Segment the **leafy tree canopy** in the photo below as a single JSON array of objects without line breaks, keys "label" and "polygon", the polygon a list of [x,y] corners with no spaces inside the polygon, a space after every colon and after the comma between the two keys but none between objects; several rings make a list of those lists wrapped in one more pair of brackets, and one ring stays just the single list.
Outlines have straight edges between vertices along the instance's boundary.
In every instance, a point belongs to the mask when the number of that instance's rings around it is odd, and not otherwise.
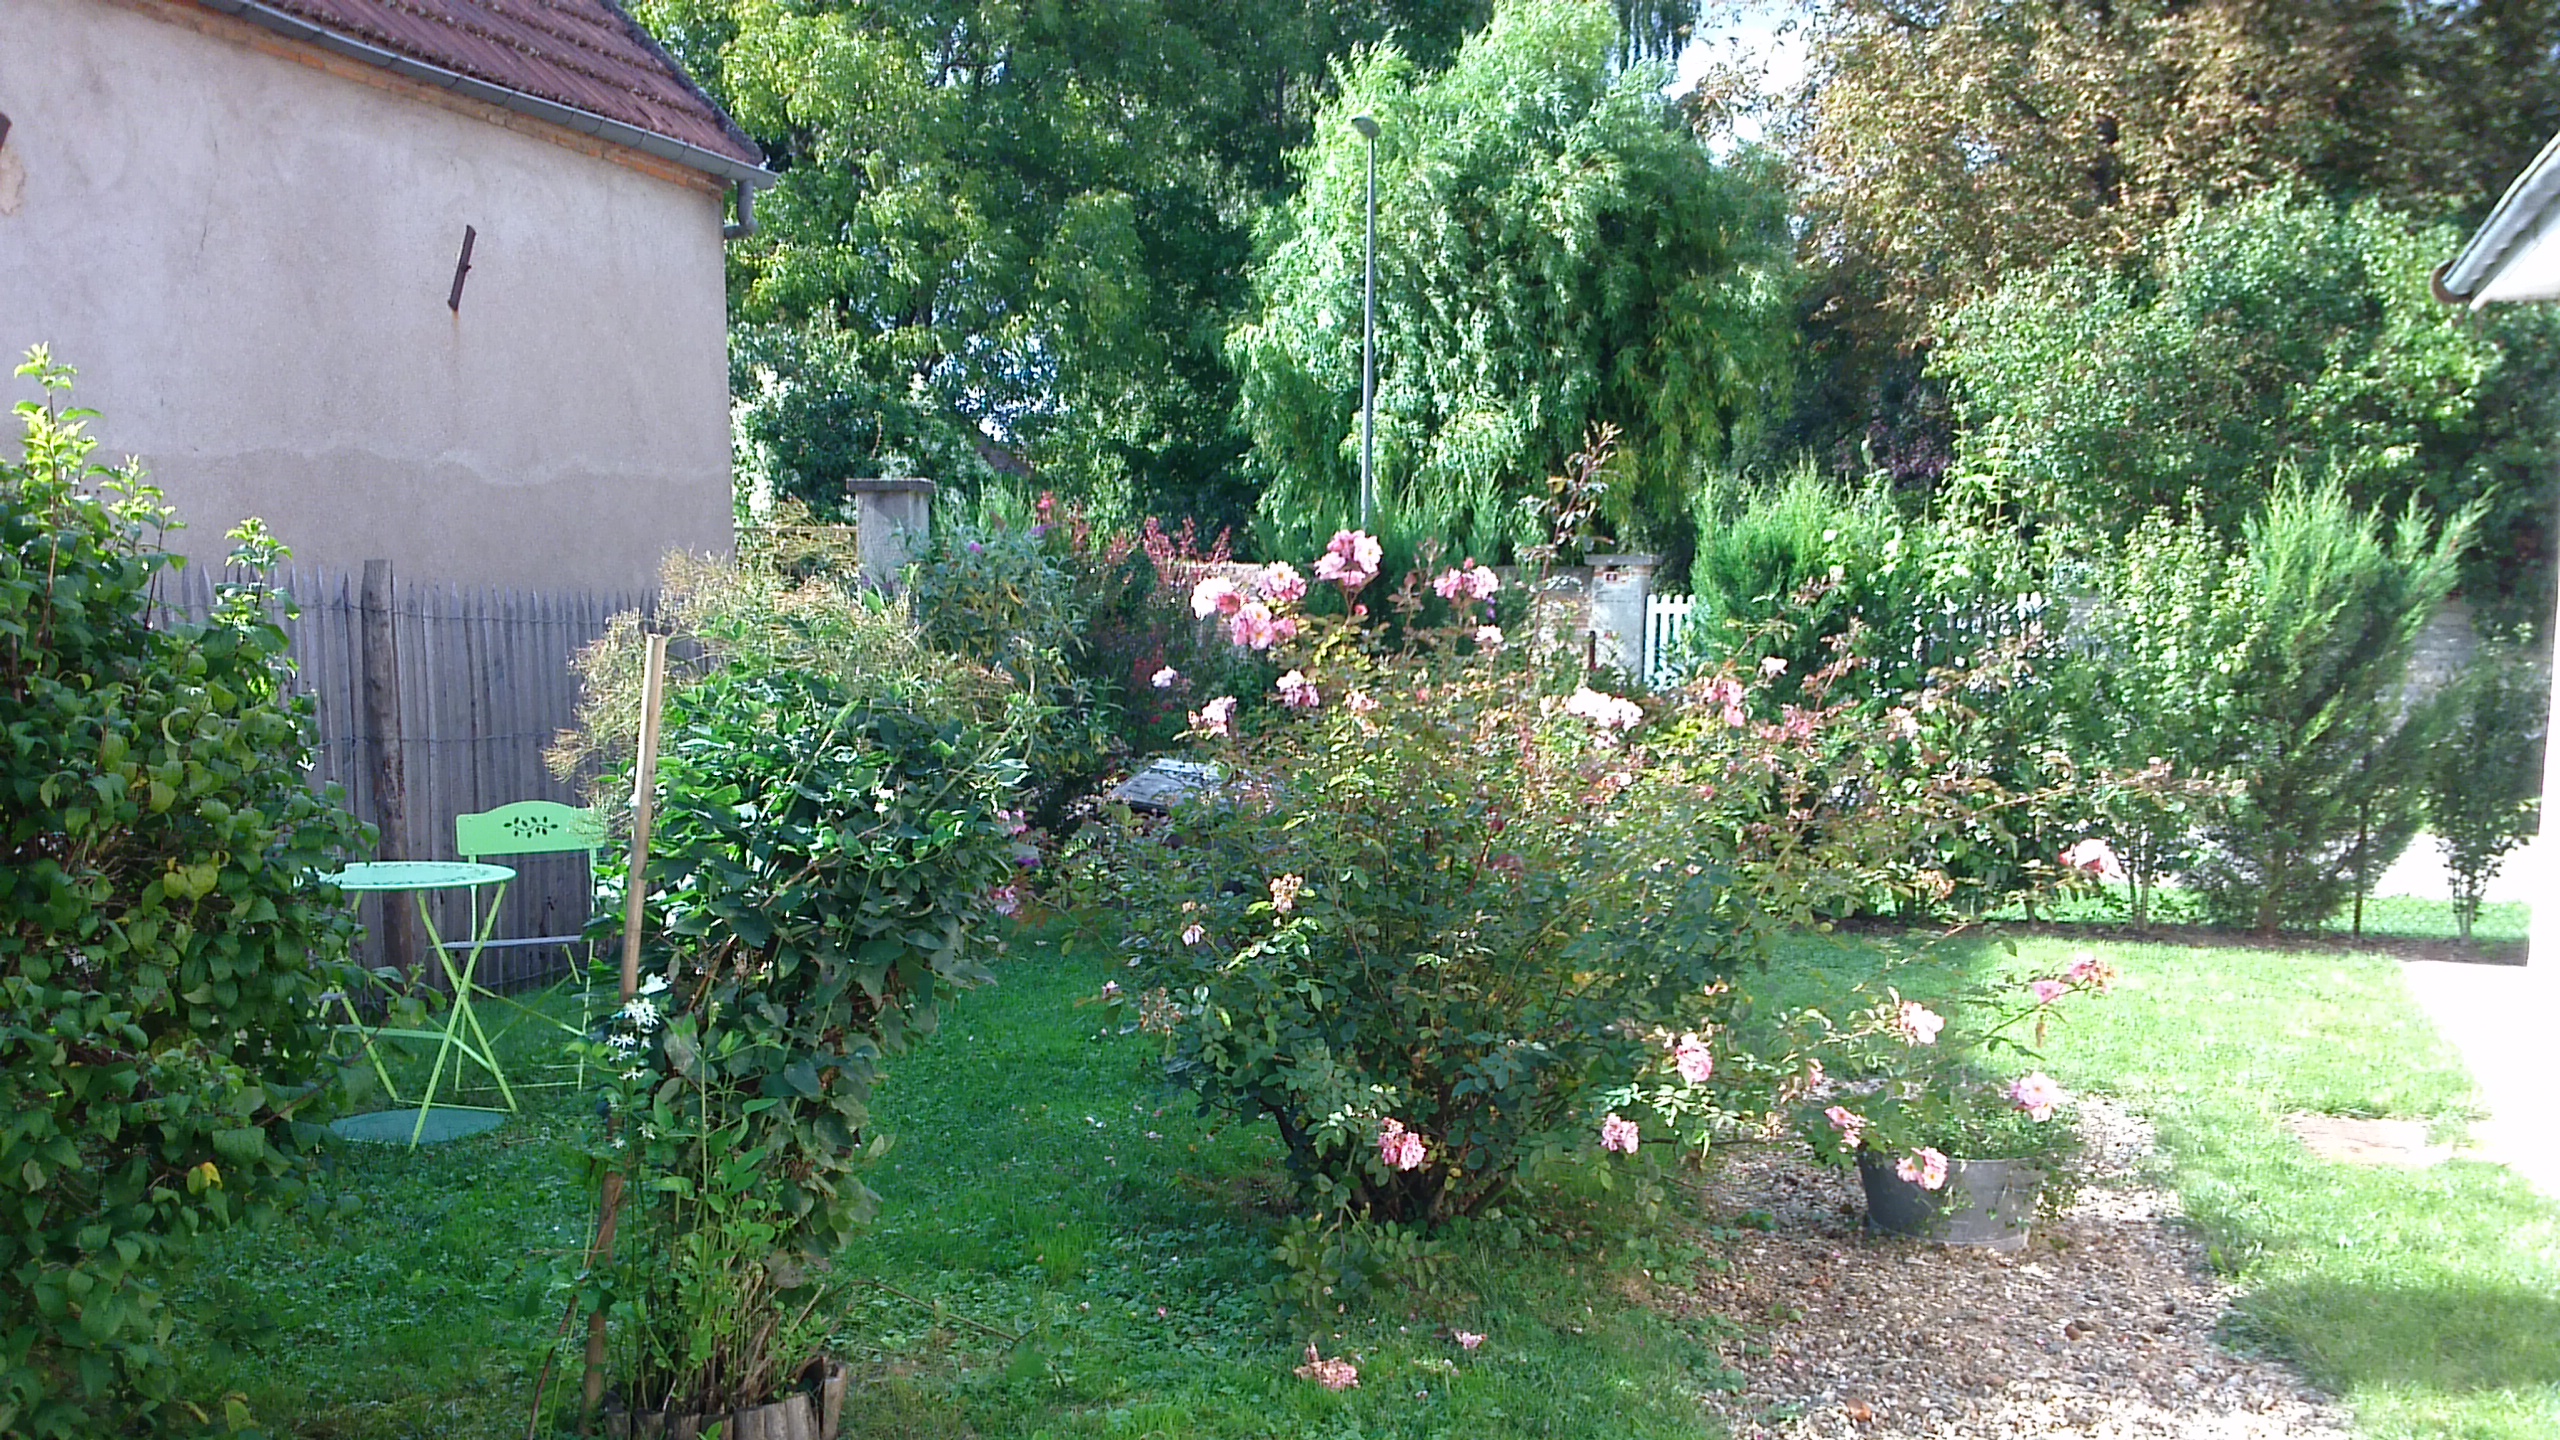
[{"label": "leafy tree canopy", "polygon": [[2065,253],[2107,261],[2133,258],[2175,216],[2289,182],[2336,199],[2377,199],[2411,213],[2477,216],[2560,124],[2560,0],[1813,0],[1805,5],[1810,71],[1784,134],[1807,179],[1811,246],[1825,261],[1862,272],[1841,299],[1869,298],[1901,337],[1923,331],[1932,308],[1968,299]]},{"label": "leafy tree canopy", "polygon": [[[750,426],[770,453],[798,457],[766,478],[826,511],[841,505],[841,480],[906,467],[947,480],[984,478],[965,451],[1000,470],[1036,469],[1044,486],[1204,517],[1239,519],[1251,502],[1236,468],[1243,446],[1221,340],[1244,302],[1253,213],[1285,190],[1287,150],[1305,141],[1337,55],[1390,36],[1422,65],[1443,64],[1489,11],[1483,0],[1385,0],[1348,8],[1302,0],[1239,6],[1208,0],[1117,0],[1065,6],[986,0],[643,0],[638,12],[766,148],[784,179],[759,200],[760,236],[732,248],[732,305],[749,338],[737,360]],[[1637,53],[1672,53],[1694,19],[1695,0],[1622,0],[1639,25]],[[841,432],[810,431],[814,417],[842,412]]]},{"label": "leafy tree canopy", "polygon": [[1531,537],[1523,505],[1604,420],[1624,429],[1611,501],[1620,525],[1679,524],[1684,479],[1751,421],[1763,388],[1786,367],[1784,195],[1750,162],[1720,167],[1660,100],[1661,67],[1614,65],[1621,29],[1611,10],[1590,0],[1522,0],[1509,4],[1435,76],[1394,45],[1364,50],[1343,68],[1340,95],[1320,110],[1314,141],[1293,158],[1304,186],[1274,220],[1254,276],[1256,307],[1230,337],[1271,546],[1304,550],[1354,513],[1360,460],[1361,324],[1367,148],[1350,117],[1378,119],[1378,490],[1388,522],[1490,558]]},{"label": "leafy tree canopy", "polygon": [[2449,227],[2414,229],[2372,201],[2343,207],[2277,193],[2180,218],[2123,273],[2073,261],[2021,277],[1955,314],[1935,355],[1959,396],[1966,469],[2033,517],[2120,534],[2148,513],[2185,508],[2191,489],[2207,524],[2233,535],[2265,496],[2267,479],[2285,465],[2338,479],[2356,508],[2396,512],[2413,499],[2443,517],[2486,495],[2483,591],[2542,555],[2552,494],[2556,338],[2551,317],[2525,311],[2476,321],[2432,300],[2428,273],[2460,243]]}]

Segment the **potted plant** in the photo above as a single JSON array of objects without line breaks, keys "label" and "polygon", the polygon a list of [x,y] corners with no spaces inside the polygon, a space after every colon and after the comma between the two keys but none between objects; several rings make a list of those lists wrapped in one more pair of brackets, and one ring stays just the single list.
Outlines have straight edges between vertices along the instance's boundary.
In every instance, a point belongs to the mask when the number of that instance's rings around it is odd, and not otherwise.
[{"label": "potted plant", "polygon": [[1872,1230],[2010,1251],[2024,1248],[2038,1204],[2066,1169],[2077,1136],[2064,1115],[2071,1098],[2038,1067],[2038,1050],[2067,1002],[2106,991],[2116,973],[2106,962],[2083,952],[2058,974],[2000,978],[1971,988],[1939,1010],[1891,989],[1823,1040],[1838,1078],[1809,1088],[1797,1109],[1798,1128],[1824,1163],[1858,1166]]}]

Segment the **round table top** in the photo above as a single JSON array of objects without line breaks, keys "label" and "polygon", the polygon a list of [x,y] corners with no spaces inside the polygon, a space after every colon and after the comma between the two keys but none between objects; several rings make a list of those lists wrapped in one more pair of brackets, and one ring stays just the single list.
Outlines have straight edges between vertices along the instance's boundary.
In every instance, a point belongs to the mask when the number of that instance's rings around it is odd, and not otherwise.
[{"label": "round table top", "polygon": [[396,891],[475,887],[513,880],[517,872],[510,867],[463,861],[381,861],[357,863],[322,879],[348,891]]}]

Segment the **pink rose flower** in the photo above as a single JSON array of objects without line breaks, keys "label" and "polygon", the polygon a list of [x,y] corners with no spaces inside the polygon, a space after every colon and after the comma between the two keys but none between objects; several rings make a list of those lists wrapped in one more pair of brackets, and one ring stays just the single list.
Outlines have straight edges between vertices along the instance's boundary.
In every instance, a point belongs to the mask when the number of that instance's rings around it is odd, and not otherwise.
[{"label": "pink rose flower", "polygon": [[1245,596],[1231,580],[1215,575],[1201,579],[1193,589],[1190,602],[1196,616],[1204,619],[1214,614],[1233,616],[1245,602]]},{"label": "pink rose flower", "polygon": [[1355,593],[1376,577],[1382,562],[1382,547],[1378,541],[1363,531],[1337,531],[1313,569],[1317,580],[1341,585],[1347,595]]},{"label": "pink rose flower", "polygon": [[1720,709],[1722,722],[1731,728],[1739,728],[1747,723],[1748,715],[1744,707],[1747,692],[1741,683],[1729,677],[1718,677],[1707,684],[1704,697],[1707,704]]},{"label": "pink rose flower", "polygon": [[2015,1081],[2009,1088],[2008,1097],[2012,1105],[2039,1122],[2048,1121],[2058,1107],[2067,1102],[2068,1097],[2057,1083],[2041,1072],[2033,1072]]},{"label": "pink rose flower", "polygon": [[1408,1129],[1399,1121],[1391,1117],[1382,1121],[1378,1137],[1378,1146],[1382,1163],[1397,1171],[1411,1171],[1421,1168],[1427,1161],[1426,1145],[1418,1134]]},{"label": "pink rose flower", "polygon": [[1283,638],[1270,607],[1260,600],[1244,601],[1229,620],[1229,637],[1233,645],[1257,651],[1266,650]]},{"label": "pink rose flower", "polygon": [[1021,907],[1021,898],[1018,890],[1012,884],[994,888],[990,897],[992,907],[999,916],[1011,917],[1017,914]]},{"label": "pink rose flower", "polygon": [[1205,937],[1205,929],[1199,922],[1193,922],[1184,929],[1181,938],[1186,945],[1195,946],[1201,944]]},{"label": "pink rose flower", "polygon": [[1824,1116],[1838,1134],[1844,1147],[1853,1149],[1858,1146],[1868,1122],[1861,1116],[1838,1105],[1825,1109]]},{"label": "pink rose flower", "polygon": [[1321,697],[1316,685],[1300,671],[1292,669],[1276,681],[1276,688],[1285,707],[1293,709],[1315,709],[1321,704]]},{"label": "pink rose flower", "polygon": [[1101,994],[1106,1001],[1115,1000],[1121,996],[1122,989],[1117,981],[1106,981],[1102,987]]},{"label": "pink rose flower", "polygon": [[1489,653],[1498,652],[1506,642],[1505,632],[1498,626],[1488,624],[1479,626],[1474,633],[1474,640],[1479,650]]},{"label": "pink rose flower", "polygon": [[1181,682],[1182,678],[1177,670],[1171,667],[1163,667],[1153,674],[1150,681],[1154,689],[1164,690],[1172,688]]},{"label": "pink rose flower", "polygon": [[1945,1023],[1944,1018],[1917,1002],[1903,1001],[1894,1020],[1894,1028],[1907,1043],[1915,1046],[1933,1044]]},{"label": "pink rose flower", "polygon": [[1452,1332],[1452,1337],[1463,1350],[1474,1351],[1485,1341],[1486,1335],[1459,1329]]},{"label": "pink rose flower", "polygon": [[1304,882],[1301,876],[1293,873],[1274,878],[1268,884],[1274,911],[1284,914],[1291,912],[1298,897],[1304,889]]},{"label": "pink rose flower", "polygon": [[1934,1191],[1941,1188],[1948,1178],[1948,1158],[1935,1148],[1924,1147],[1918,1151],[1897,1161],[1896,1174],[1905,1182],[1918,1184],[1924,1189]]},{"label": "pink rose flower", "polygon": [[1713,1059],[1705,1043],[1693,1034],[1684,1034],[1673,1049],[1674,1067],[1685,1083],[1693,1085],[1706,1083],[1713,1074]]},{"label": "pink rose flower", "polygon": [[1344,704],[1346,709],[1355,716],[1368,715],[1379,708],[1378,702],[1364,690],[1354,690],[1345,699]]},{"label": "pink rose flower", "polygon": [[1613,1112],[1605,1117],[1601,1127],[1600,1142],[1604,1152],[1617,1152],[1631,1155],[1636,1153],[1639,1143],[1639,1132],[1636,1124]]},{"label": "pink rose flower", "polygon": [[1263,569],[1260,578],[1260,589],[1263,596],[1276,607],[1291,605],[1304,598],[1308,587],[1306,579],[1287,562],[1274,562]]},{"label": "pink rose flower", "polygon": [[2069,988],[2063,981],[2050,978],[2040,978],[2031,982],[2028,987],[2038,1006],[2049,1005],[2067,993]]}]

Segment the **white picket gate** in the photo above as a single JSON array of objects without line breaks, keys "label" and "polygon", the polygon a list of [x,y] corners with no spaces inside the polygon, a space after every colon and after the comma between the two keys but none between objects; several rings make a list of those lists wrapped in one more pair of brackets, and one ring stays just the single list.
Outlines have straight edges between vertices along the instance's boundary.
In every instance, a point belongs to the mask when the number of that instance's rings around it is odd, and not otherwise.
[{"label": "white picket gate", "polygon": [[1645,618],[1643,672],[1647,684],[1657,688],[1667,685],[1673,678],[1667,661],[1689,622],[1694,603],[1692,596],[1655,594],[1647,597]]}]

